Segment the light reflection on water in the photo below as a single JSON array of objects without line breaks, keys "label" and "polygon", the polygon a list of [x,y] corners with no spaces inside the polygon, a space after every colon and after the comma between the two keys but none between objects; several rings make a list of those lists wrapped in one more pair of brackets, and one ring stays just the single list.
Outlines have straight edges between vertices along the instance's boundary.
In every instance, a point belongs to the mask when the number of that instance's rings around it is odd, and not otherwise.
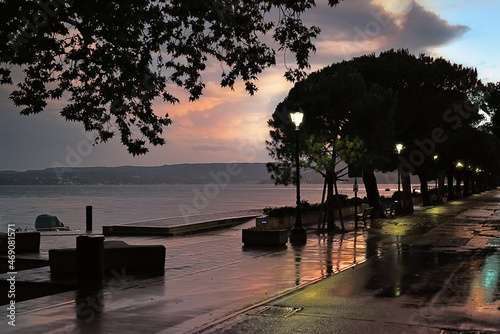
[{"label": "light reflection on water", "polygon": [[474,281],[473,296],[476,305],[494,305],[498,300],[498,296],[500,296],[500,252],[498,250],[487,256],[484,263],[481,271]]}]

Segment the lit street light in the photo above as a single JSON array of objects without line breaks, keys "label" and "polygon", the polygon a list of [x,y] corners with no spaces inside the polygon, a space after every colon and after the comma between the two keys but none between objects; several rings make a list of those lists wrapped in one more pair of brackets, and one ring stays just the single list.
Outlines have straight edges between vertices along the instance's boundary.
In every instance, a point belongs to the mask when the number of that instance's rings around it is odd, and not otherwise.
[{"label": "lit street light", "polygon": [[295,164],[296,164],[296,188],[297,192],[296,199],[296,216],[295,221],[290,233],[290,243],[297,245],[305,244],[307,240],[307,235],[305,227],[303,225],[301,214],[300,191],[300,181],[299,158],[299,126],[302,122],[303,118],[303,114],[298,106],[296,106],[296,112],[290,113],[292,121],[295,125],[296,139]]},{"label": "lit street light", "polygon": [[456,166],[455,166],[457,171],[456,174],[456,187],[455,192],[457,197],[461,197],[462,195],[461,190],[462,174],[462,170],[463,170],[465,165],[464,164],[462,161],[457,161]]},{"label": "lit street light", "polygon": [[480,193],[484,191],[484,185],[482,181],[482,172],[483,172],[480,166],[477,166],[475,170],[476,175],[476,179],[478,191],[478,193]]},{"label": "lit street light", "polygon": [[437,155],[436,153],[433,157],[434,161],[436,164],[436,181],[435,185],[436,197],[438,193],[438,177],[439,177],[438,173],[437,164],[439,157],[438,153]]},{"label": "lit street light", "polygon": [[[403,208],[401,200],[400,179],[400,167],[398,164],[398,206],[401,210],[401,213],[403,213]],[[396,150],[398,154],[399,157],[402,151],[404,147],[403,144],[399,143],[397,143],[396,146]]]}]

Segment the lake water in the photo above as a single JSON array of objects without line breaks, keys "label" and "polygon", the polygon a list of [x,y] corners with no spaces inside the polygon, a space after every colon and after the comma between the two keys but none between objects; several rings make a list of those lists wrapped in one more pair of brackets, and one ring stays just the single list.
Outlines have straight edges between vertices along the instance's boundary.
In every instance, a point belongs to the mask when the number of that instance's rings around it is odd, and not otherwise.
[{"label": "lake water", "polygon": [[[6,232],[8,224],[15,224],[18,228],[34,227],[36,217],[44,213],[56,216],[72,229],[85,230],[86,206],[91,205],[93,209],[93,221],[94,231],[100,231],[103,225],[119,224],[149,219],[194,215],[242,210],[261,209],[268,207],[295,206],[296,187],[291,187],[257,184],[238,184],[218,185],[213,183],[196,185],[70,185],[48,186],[0,186],[0,231]],[[311,203],[321,203],[323,186],[319,184],[303,184],[301,188],[301,198]],[[339,192],[352,196],[352,185],[339,185]],[[391,188],[390,195],[395,189],[394,185],[379,185],[382,195],[389,195],[385,188]],[[360,184],[358,196],[365,197],[364,186]]]}]

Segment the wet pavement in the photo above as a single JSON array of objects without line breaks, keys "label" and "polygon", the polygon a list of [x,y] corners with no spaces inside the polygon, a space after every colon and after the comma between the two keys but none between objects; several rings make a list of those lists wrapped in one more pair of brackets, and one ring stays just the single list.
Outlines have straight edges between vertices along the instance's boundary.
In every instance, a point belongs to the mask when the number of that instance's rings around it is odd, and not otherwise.
[{"label": "wet pavement", "polygon": [[[254,220],[230,229],[174,238],[148,237],[112,237],[105,240],[123,240],[130,244],[164,244],[167,249],[165,275],[158,277],[134,277],[118,269],[96,295],[81,298],[73,291],[16,303],[16,327],[9,326],[4,316],[0,327],[3,332],[30,333],[288,333],[485,333],[500,331],[500,190],[495,190],[442,205],[419,210],[411,215],[374,221],[369,228],[340,235],[318,234],[310,230],[306,246],[275,249],[255,249],[242,247],[241,229],[254,225]],[[18,272],[18,281],[51,281],[48,267]],[[75,236],[52,237],[43,241],[42,247],[67,244]]]}]

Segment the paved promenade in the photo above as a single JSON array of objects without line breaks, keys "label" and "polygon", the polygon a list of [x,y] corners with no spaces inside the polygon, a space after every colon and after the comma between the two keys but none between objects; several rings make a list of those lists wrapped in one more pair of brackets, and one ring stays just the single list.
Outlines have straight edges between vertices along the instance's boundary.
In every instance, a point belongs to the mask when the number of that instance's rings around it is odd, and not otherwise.
[{"label": "paved promenade", "polygon": [[[78,299],[73,291],[16,303],[16,327],[9,326],[4,315],[0,324],[3,333],[288,333],[491,333],[500,332],[500,191],[495,190],[435,207],[426,208],[407,216],[376,220],[369,228],[340,235],[317,234],[311,229],[306,246],[293,248],[289,243],[284,249],[246,249],[241,242],[241,229],[254,225],[254,220],[229,229],[173,238],[151,237],[109,237],[105,240],[123,240],[130,244],[163,244],[167,248],[165,275],[160,277],[134,277],[119,271],[96,296]],[[51,279],[48,267],[17,272],[17,280],[44,282]],[[61,238],[54,243],[64,244]]]}]

